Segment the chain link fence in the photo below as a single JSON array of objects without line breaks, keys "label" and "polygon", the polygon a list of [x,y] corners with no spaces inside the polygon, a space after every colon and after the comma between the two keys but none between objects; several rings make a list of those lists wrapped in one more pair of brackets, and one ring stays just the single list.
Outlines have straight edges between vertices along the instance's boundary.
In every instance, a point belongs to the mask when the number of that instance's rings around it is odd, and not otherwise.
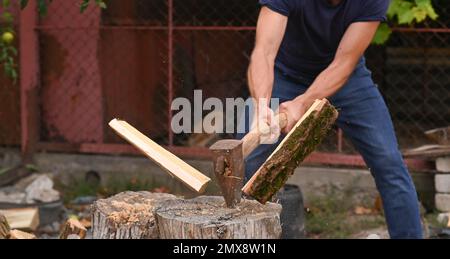
[{"label": "chain link fence", "polygon": [[374,77],[389,106],[397,132],[401,148],[411,148],[429,143],[422,132],[427,130],[450,125],[450,2],[443,0],[433,1],[440,18],[436,21],[428,21],[414,28],[395,28],[392,37],[384,47],[373,47],[368,50],[367,54],[369,66],[374,73]]},{"label": "chain link fence", "polygon": [[[19,146],[21,141],[20,112],[20,82],[15,82],[3,73],[4,69],[3,64],[0,64],[0,140],[0,146]],[[18,8],[17,4],[12,4],[7,10],[3,10],[0,6],[0,14],[6,11],[10,12],[13,15],[17,16],[18,12]],[[16,38],[13,43],[13,45],[17,50],[20,39],[17,39],[18,33],[15,33]],[[5,28],[5,25],[10,25],[0,22],[0,28]],[[17,32],[18,26],[16,22],[13,27]],[[13,57],[16,63],[18,62],[18,56]],[[5,20],[1,19],[1,22]]]},{"label": "chain link fence", "polygon": [[[182,97],[193,100],[193,90],[203,90],[204,98],[213,97],[221,99],[248,96],[246,81],[246,72],[255,36],[254,29],[259,10],[258,0],[109,0],[106,11],[91,7],[81,15],[77,1],[65,1],[59,0],[50,5],[47,17],[40,19],[37,29],[40,47],[40,107],[41,113],[40,142],[76,145],[85,143],[96,144],[124,144],[107,126],[109,120],[116,117],[125,119],[156,141],[164,145],[190,147],[206,147],[217,139],[231,136],[204,134],[171,134],[170,123],[173,114],[170,105],[173,98]],[[391,110],[402,148],[406,148],[426,144],[422,131],[448,125],[450,121],[450,39],[450,4],[445,0],[433,1],[440,16],[439,21],[426,23],[415,28],[396,28],[389,42],[384,47],[372,46],[367,52],[368,64]],[[351,145],[337,128],[322,146],[321,151],[354,153]],[[0,87],[0,96],[4,101],[4,89]]]}]

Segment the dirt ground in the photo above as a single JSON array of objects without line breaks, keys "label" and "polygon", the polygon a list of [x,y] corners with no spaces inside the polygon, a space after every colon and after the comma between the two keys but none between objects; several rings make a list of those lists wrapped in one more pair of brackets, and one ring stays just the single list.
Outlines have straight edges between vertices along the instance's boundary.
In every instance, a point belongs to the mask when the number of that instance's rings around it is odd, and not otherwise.
[{"label": "dirt ground", "polygon": [[[311,239],[367,239],[368,237],[378,239],[385,239],[389,237],[386,227],[382,209],[380,205],[380,201],[371,197],[355,202],[354,199],[349,198],[351,191],[343,191],[339,190],[338,192],[331,191],[319,197],[309,199],[305,212],[306,238]],[[36,234],[39,238],[46,239],[52,239],[57,238],[62,225],[68,217],[74,217],[78,219],[89,230],[91,226],[91,220],[90,205],[97,199],[105,198],[124,191],[149,191],[163,193],[172,193],[168,188],[154,185],[148,182],[133,178],[128,181],[112,181],[105,184],[99,184],[98,182],[74,181],[68,185],[55,182],[55,187],[61,194],[63,202],[60,220],[51,223],[40,227]],[[438,214],[434,213],[424,215],[428,229],[444,229],[436,220]],[[93,237],[89,231],[86,238]],[[430,235],[430,231],[425,231]]]}]

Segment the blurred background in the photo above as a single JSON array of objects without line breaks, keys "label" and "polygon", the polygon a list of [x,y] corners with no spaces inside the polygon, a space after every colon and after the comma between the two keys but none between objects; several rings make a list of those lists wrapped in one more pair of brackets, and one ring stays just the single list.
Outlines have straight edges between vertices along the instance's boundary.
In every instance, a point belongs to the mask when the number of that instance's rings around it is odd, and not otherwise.
[{"label": "blurred background", "polygon": [[[106,125],[114,117],[125,119],[161,144],[171,147],[178,147],[177,152],[194,156],[205,156],[204,148],[217,136],[199,134],[187,135],[174,135],[169,129],[171,116],[170,103],[176,96],[192,99],[194,88],[203,90],[205,97],[216,97],[221,98],[247,96],[246,71],[254,41],[254,28],[259,9],[257,1],[221,0],[214,1],[204,0],[138,0],[126,1],[110,0],[106,10],[93,7],[80,15],[78,3],[70,1],[57,1],[49,6],[48,14],[43,18],[21,17],[17,22],[18,36],[22,27],[31,27],[32,37],[16,41],[18,49],[27,48],[21,55],[30,55],[28,60],[19,64],[19,69],[25,69],[28,76],[15,86],[5,76],[0,75],[0,145],[21,146],[21,132],[29,132],[38,150],[111,153],[126,152],[128,148],[115,145],[124,143]],[[412,27],[396,27],[390,40],[384,46],[372,46],[367,52],[368,63],[392,113],[402,149],[419,146],[425,143],[423,131],[447,125],[450,120],[450,36],[450,6],[447,0],[433,1],[439,19]],[[337,129],[321,148],[323,152],[352,154],[354,150]],[[27,90],[35,99],[32,104],[20,108],[21,88]],[[21,116],[33,116],[32,124],[21,124]]]}]

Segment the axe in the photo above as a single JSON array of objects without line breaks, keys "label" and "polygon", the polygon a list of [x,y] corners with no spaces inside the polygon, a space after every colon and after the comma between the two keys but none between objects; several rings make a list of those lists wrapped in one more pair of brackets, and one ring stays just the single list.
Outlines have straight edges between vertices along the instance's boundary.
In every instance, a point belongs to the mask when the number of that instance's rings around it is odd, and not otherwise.
[{"label": "axe", "polygon": [[[237,140],[223,140],[216,143],[210,148],[214,155],[214,170],[227,205],[229,207],[233,207],[240,203],[241,199],[243,193],[254,198],[263,204],[270,200],[284,185],[297,167],[313,152],[326,136],[332,127],[338,116],[338,111],[330,104],[328,100],[325,99],[321,100],[316,100],[312,106],[296,124],[278,147],[244,187],[244,160],[260,145],[261,133],[256,129],[247,134],[241,141]],[[283,113],[276,115],[275,120],[279,122],[280,128],[285,128],[288,122],[287,115]]]},{"label": "axe", "polygon": [[[260,145],[262,133],[256,128],[251,131],[241,140],[220,140],[210,147],[210,149],[213,153],[214,163],[214,172],[226,203],[228,207],[232,208],[241,202],[242,192],[241,190],[244,184],[245,172],[245,159]],[[280,113],[275,116],[275,121],[278,121],[281,129],[285,128],[288,123],[288,118],[286,113]]]}]

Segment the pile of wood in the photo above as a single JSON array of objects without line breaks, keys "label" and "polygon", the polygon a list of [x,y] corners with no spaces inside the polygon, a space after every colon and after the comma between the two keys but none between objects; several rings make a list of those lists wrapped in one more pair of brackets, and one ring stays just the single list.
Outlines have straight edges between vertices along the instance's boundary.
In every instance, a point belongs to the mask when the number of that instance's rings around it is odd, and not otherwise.
[{"label": "pile of wood", "polygon": [[0,214],[0,239],[36,239],[36,236],[20,230],[14,229],[12,231],[10,224],[9,224],[6,216],[2,214]]},{"label": "pile of wood", "polygon": [[417,157],[435,159],[435,158],[450,157],[450,125],[449,127],[441,128],[428,131],[425,132],[426,137],[430,140],[429,144],[416,148],[404,151],[404,155],[407,157]]},{"label": "pile of wood", "polygon": [[[20,209],[0,210],[0,239],[37,239],[35,235],[29,232],[36,232],[39,226],[40,219],[39,218],[39,210],[36,208],[24,208]],[[87,230],[77,219],[72,218],[66,222],[61,231],[60,239],[85,239]]]},{"label": "pile of wood", "polygon": [[157,194],[145,192],[126,192],[108,199],[97,201],[92,207],[93,219],[93,239],[100,239],[275,239],[280,238],[281,232],[280,215],[282,206],[275,204],[262,205],[256,201],[243,200],[236,208],[227,208],[223,197],[211,197],[205,196],[189,200],[181,199],[169,194]]},{"label": "pile of wood", "polygon": [[435,203],[436,207],[439,211],[446,212],[450,212],[450,127],[431,130],[424,133],[429,138],[432,143],[415,149],[409,150],[403,154],[407,157],[418,157],[432,161],[435,163],[437,173],[435,176],[435,190],[436,188]]},{"label": "pile of wood", "polygon": [[0,214],[4,216],[9,223],[9,224],[12,229],[16,229],[33,232],[36,231],[40,224],[39,213],[38,208],[31,207],[33,208],[10,209],[8,210],[0,210]]},{"label": "pile of wood", "polygon": [[436,168],[435,183],[435,187],[436,191],[435,200],[436,209],[443,212],[450,212],[450,126],[448,127],[426,131],[425,134],[431,142],[430,144],[417,148],[405,151],[403,154],[407,157],[417,157],[428,160],[435,163]]}]

